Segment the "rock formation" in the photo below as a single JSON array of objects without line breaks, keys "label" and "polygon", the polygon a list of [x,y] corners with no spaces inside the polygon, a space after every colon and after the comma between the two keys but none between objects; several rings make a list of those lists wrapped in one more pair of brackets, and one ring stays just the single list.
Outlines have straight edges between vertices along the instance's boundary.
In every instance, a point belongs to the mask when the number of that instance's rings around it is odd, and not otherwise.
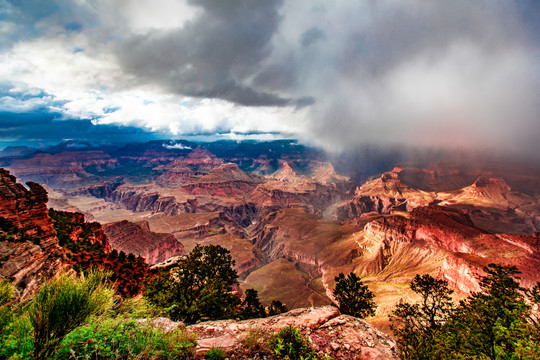
[{"label": "rock formation", "polygon": [[29,191],[22,185],[16,182],[16,178],[4,169],[0,169],[0,220],[2,224],[0,231],[0,277],[12,279],[14,283],[20,290],[23,297],[33,292],[44,277],[50,277],[63,266],[62,253],[58,243],[51,219],[48,217],[46,205],[48,200],[46,191],[38,183],[28,182]]},{"label": "rock formation", "polygon": [[185,251],[183,245],[175,239],[174,235],[167,233],[156,233],[151,231],[147,221],[143,221],[135,223],[126,220],[118,222],[103,225],[103,229],[108,238],[112,248],[119,252],[121,251],[143,257],[150,266],[164,261],[171,257],[176,256],[183,255]]},{"label": "rock formation", "polygon": [[55,237],[52,222],[48,216],[46,204],[48,199],[46,190],[39,184],[32,182],[27,183],[29,191],[23,185],[16,182],[15,176],[10,175],[8,171],[0,168],[0,218],[2,218],[16,228],[23,229],[26,234],[30,236],[39,236],[46,240]]},{"label": "rock formation", "polygon": [[[232,359],[249,359],[253,358],[252,350],[246,347],[244,341],[247,337],[257,333],[260,341],[264,341],[287,326],[292,326],[300,330],[303,336],[307,337],[312,346],[321,356],[328,354],[334,359],[388,360],[395,359],[400,359],[395,341],[389,336],[381,332],[363,320],[347,315],[341,315],[335,307],[327,306],[316,308],[300,308],[272,317],[240,321],[230,320],[213,321],[187,326],[187,331],[197,333],[197,354],[205,353],[212,348],[219,348],[230,354]],[[161,317],[154,323],[164,329],[170,331],[183,325]]]}]

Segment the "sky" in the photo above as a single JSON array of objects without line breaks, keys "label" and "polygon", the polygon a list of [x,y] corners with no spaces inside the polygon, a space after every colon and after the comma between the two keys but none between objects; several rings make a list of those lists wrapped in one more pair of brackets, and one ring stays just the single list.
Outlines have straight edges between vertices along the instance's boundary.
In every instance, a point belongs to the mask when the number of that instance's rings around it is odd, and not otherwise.
[{"label": "sky", "polygon": [[0,0],[0,146],[48,144],[68,140],[84,140],[97,143],[118,143],[159,138],[218,139],[260,139],[293,138],[337,153],[364,146],[432,148],[509,152],[519,154],[540,153],[540,1],[456,0],[451,1],[371,0],[151,0]]}]

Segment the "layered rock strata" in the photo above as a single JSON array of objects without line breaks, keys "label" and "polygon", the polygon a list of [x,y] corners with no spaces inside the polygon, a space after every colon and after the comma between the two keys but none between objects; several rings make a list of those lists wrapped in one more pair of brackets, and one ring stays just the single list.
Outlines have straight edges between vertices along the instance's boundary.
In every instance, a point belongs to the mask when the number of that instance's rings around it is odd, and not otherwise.
[{"label": "layered rock strata", "polygon": [[126,220],[122,221],[103,225],[103,229],[108,238],[112,248],[120,252],[121,251],[143,257],[150,266],[164,261],[174,256],[182,255],[185,253],[183,245],[175,239],[174,235],[169,233],[160,233],[152,232],[147,221],[143,221],[135,223]]}]

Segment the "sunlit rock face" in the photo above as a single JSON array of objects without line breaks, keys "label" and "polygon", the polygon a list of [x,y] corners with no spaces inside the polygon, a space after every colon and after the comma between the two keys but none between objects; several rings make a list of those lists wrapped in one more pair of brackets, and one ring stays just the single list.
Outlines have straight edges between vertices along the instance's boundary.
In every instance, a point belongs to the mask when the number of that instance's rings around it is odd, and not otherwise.
[{"label": "sunlit rock face", "polygon": [[119,252],[121,251],[143,257],[150,266],[164,261],[174,256],[182,255],[185,253],[183,245],[175,239],[174,235],[167,233],[157,233],[150,231],[148,222],[144,221],[133,223],[126,220],[118,222],[103,225],[103,229],[108,238],[112,248]]},{"label": "sunlit rock face", "polygon": [[[302,335],[307,338],[312,348],[321,356],[327,354],[336,359],[350,359],[383,360],[400,359],[396,343],[390,336],[383,333],[363,320],[347,315],[341,315],[335,307],[326,306],[317,308],[300,308],[273,317],[240,321],[230,320],[210,321],[188,326],[185,330],[195,332],[197,336],[197,345],[196,350],[198,354],[203,354],[214,348],[219,348],[234,353],[236,358],[243,359],[253,359],[254,354],[242,344],[243,339],[255,330],[262,332],[266,337],[278,332],[288,326],[292,326],[300,331]],[[171,331],[183,325],[164,318],[155,319],[154,324],[167,331]]]}]

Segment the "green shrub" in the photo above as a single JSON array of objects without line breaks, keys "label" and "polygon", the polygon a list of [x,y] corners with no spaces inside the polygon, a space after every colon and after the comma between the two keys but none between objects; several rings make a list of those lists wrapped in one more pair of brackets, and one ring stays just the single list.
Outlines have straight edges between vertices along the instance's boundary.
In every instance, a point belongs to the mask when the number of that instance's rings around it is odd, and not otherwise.
[{"label": "green shrub", "polygon": [[0,359],[33,359],[34,342],[31,323],[29,318],[26,314],[21,316],[17,318],[14,318],[13,322],[7,325],[0,340]]},{"label": "green shrub", "polygon": [[33,298],[28,310],[28,314],[34,333],[34,358],[39,359],[46,359],[50,357],[64,337],[70,332],[82,324],[90,316],[112,307],[114,290],[109,286],[105,284],[106,273],[91,270],[87,277],[77,278],[67,273],[61,273],[55,278],[43,284]]},{"label": "green shrub", "polygon": [[245,319],[265,317],[266,313],[264,308],[260,302],[258,295],[258,291],[254,289],[247,289],[245,292],[245,298],[242,302],[241,307],[240,317]]},{"label": "green shrub", "polygon": [[376,305],[373,299],[374,295],[363,282],[355,273],[351,272],[347,277],[342,272],[335,278],[336,284],[333,291],[333,295],[337,303],[336,305],[339,309],[341,313],[361,318],[375,315]]},{"label": "green shrub", "polygon": [[227,355],[225,351],[223,349],[219,348],[211,348],[205,356],[205,359],[210,360],[220,360],[224,359]]},{"label": "green shrub", "polygon": [[269,334],[265,331],[261,329],[250,329],[245,337],[241,341],[242,346],[251,353],[266,353],[270,352],[268,345],[268,340]]},{"label": "green shrub", "polygon": [[12,301],[15,290],[13,286],[9,281],[4,279],[0,281],[0,335],[1,337],[6,326],[10,324],[13,320],[14,313],[13,315]]},{"label": "green shrub", "polygon": [[193,357],[196,343],[196,336],[181,329],[166,333],[150,325],[139,322],[135,320],[122,317],[116,318],[98,318],[90,324],[79,327],[66,336],[58,350],[56,359],[71,359],[75,358],[86,359],[113,359],[117,360],[126,359],[151,359],[155,360],[164,359],[185,359]]},{"label": "green shrub", "polygon": [[295,360],[298,359],[306,360],[317,359],[314,351],[311,347],[308,339],[303,337],[298,329],[295,328],[291,325],[281,330],[279,333],[272,336],[269,342],[269,346],[273,353],[280,358]]},{"label": "green shrub", "polygon": [[267,311],[268,316],[272,316],[280,314],[288,311],[287,306],[280,301],[278,300],[272,300],[271,304],[268,306]]}]

